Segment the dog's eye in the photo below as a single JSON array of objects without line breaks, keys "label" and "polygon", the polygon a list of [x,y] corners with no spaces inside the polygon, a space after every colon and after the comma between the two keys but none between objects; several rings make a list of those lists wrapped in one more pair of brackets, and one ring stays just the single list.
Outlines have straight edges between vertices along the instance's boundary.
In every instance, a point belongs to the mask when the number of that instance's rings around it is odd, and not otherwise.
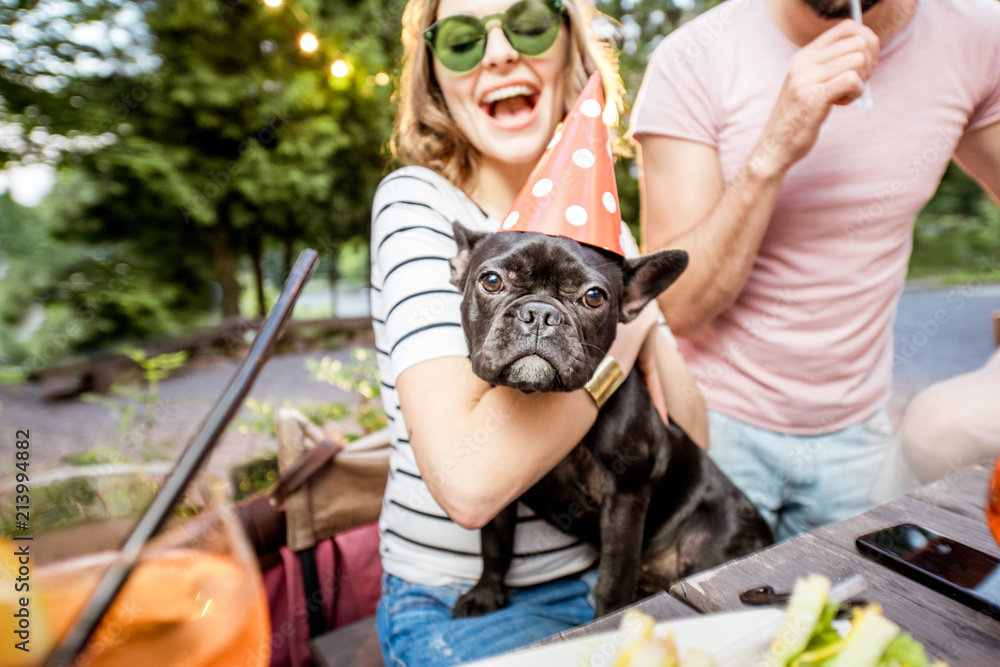
[{"label": "dog's eye", "polygon": [[482,287],[487,293],[495,293],[500,291],[503,287],[503,282],[499,275],[495,273],[489,272],[482,275],[479,280]]},{"label": "dog's eye", "polygon": [[596,288],[592,288],[584,294],[581,300],[584,305],[590,308],[597,308],[604,304],[606,298],[603,292]]}]

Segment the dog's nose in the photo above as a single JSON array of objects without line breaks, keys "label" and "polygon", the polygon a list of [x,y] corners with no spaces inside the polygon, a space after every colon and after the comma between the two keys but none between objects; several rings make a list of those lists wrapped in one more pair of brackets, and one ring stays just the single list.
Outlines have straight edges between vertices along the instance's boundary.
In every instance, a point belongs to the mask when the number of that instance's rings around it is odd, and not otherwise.
[{"label": "dog's nose", "polygon": [[541,302],[529,302],[520,306],[517,312],[518,319],[527,324],[536,323],[541,326],[556,326],[560,324],[562,320],[560,312],[552,306]]}]

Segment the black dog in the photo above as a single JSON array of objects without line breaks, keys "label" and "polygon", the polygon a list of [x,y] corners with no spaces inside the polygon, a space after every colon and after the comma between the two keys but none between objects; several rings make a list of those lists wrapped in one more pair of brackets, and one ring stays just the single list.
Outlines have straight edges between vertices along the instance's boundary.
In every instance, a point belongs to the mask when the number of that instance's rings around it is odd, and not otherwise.
[{"label": "black dog", "polygon": [[[666,589],[673,581],[772,544],[771,530],[750,501],[676,425],[664,425],[641,378],[633,372],[604,406],[596,423],[575,450],[519,499],[552,524],[590,542],[601,551],[596,595],[596,615],[602,615],[636,601],[640,588],[646,594]],[[618,322],[628,322],[682,273],[689,259],[684,251],[670,250],[631,260],[568,239],[527,232],[476,234],[457,224],[454,228],[459,253],[452,261],[452,282],[463,291],[462,316],[474,372],[486,382],[530,392],[572,391],[584,387],[613,342]],[[516,510],[514,503],[482,529],[483,575],[476,585],[459,599],[452,613],[456,617],[476,616],[501,608],[507,602],[503,580],[512,558]]]}]

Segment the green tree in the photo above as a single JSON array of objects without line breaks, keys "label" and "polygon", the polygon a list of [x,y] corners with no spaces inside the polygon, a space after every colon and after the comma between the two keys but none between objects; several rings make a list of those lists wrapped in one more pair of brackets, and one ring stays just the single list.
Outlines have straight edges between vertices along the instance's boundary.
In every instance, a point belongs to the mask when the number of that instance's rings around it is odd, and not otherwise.
[{"label": "green tree", "polygon": [[[59,233],[64,239],[119,244],[132,250],[145,271],[186,292],[205,292],[206,266],[220,287],[221,314],[237,314],[239,287],[236,276],[241,258],[249,258],[262,284],[262,256],[272,247],[283,253],[286,272],[299,245],[308,244],[330,251],[343,240],[367,233],[368,202],[386,167],[381,148],[390,130],[392,114],[387,74],[397,52],[400,3],[388,7],[374,0],[297,0],[273,9],[256,0],[168,0],[139,3],[92,0],[90,13],[110,22],[127,7],[138,12],[148,37],[130,41],[132,59],[105,54],[107,77],[71,71],[44,93],[38,90],[40,64],[52,53],[71,53],[75,47],[51,25],[34,16],[47,2],[33,9],[26,2],[5,11],[18,24],[45,24],[46,44],[28,52],[32,59],[19,74],[4,77],[5,120],[23,127],[22,137],[78,133],[106,138],[97,150],[65,146],[57,158],[62,173],[72,172],[70,191],[86,190],[90,195],[79,206],[67,206]],[[319,49],[309,54],[298,47],[299,34],[307,30],[319,37]],[[32,143],[0,155],[1,160],[21,159],[43,149]],[[18,28],[0,33],[0,38],[19,47],[29,30]],[[340,59],[347,68],[335,77],[330,65]]]},{"label": "green tree", "polygon": [[[684,4],[660,0],[597,0],[597,7],[616,21],[617,25],[606,26],[604,30],[612,35],[620,54],[620,70],[628,95],[625,124],[640,87],[647,63],[655,48],[664,37],[682,24],[718,3],[722,0],[692,0]],[[616,162],[616,176],[623,219],[629,224],[635,236],[639,239],[639,192],[635,159],[627,158]]]}]

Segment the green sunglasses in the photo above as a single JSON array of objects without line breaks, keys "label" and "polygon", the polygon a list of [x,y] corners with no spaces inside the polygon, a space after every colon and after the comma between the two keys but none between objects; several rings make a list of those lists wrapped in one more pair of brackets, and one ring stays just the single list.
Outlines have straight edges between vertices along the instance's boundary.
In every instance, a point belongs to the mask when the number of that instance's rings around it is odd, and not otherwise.
[{"label": "green sunglasses", "polygon": [[424,40],[438,61],[447,69],[456,73],[468,72],[477,66],[484,57],[489,26],[494,21],[499,21],[503,32],[510,45],[522,55],[535,56],[542,54],[555,43],[566,10],[561,0],[520,0],[508,8],[503,14],[493,14],[479,18],[466,14],[458,14],[445,17],[436,22],[424,31]]}]

